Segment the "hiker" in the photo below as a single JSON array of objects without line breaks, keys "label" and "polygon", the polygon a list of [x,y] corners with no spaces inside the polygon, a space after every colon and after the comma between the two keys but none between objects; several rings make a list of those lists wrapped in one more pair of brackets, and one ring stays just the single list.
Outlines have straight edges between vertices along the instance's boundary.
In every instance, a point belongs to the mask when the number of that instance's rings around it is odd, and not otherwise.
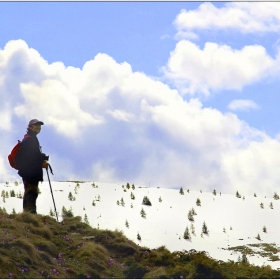
[{"label": "hiker", "polygon": [[40,181],[43,181],[43,168],[48,169],[49,165],[47,161],[50,157],[41,152],[41,148],[37,136],[41,131],[41,127],[44,123],[36,119],[31,119],[28,125],[27,133],[22,140],[18,163],[18,173],[22,178],[24,186],[23,207],[23,212],[30,212],[36,214],[36,200],[38,196],[38,186]]}]

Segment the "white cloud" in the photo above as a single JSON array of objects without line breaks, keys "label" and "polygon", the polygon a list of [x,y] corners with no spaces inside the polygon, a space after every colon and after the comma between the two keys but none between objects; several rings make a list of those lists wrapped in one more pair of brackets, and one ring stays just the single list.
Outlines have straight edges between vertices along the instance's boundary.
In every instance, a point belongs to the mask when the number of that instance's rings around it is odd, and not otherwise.
[{"label": "white cloud", "polygon": [[195,10],[187,11],[183,9],[175,19],[174,24],[179,32],[203,29],[213,30],[214,29],[229,29],[244,33],[276,32],[279,32],[280,28],[280,2],[238,2],[226,3],[223,7],[219,8],[215,7],[212,3],[207,2],[202,4]]},{"label": "white cloud", "polygon": [[280,183],[280,178],[279,174],[280,162],[278,155],[280,151],[280,145],[278,140],[267,138],[260,142],[254,141],[250,142],[247,147],[242,149],[232,150],[224,156],[222,162],[222,167],[225,171],[234,189],[239,190],[237,189],[245,190],[249,194],[259,191],[263,194],[267,191],[272,194],[277,190]]},{"label": "white cloud", "polygon": [[239,100],[234,100],[227,106],[228,108],[229,109],[234,111],[239,110],[247,111],[251,109],[259,109],[259,105],[254,102],[255,101],[250,100],[246,100],[238,99]]},{"label": "white cloud", "polygon": [[191,94],[202,93],[209,96],[211,90],[231,89],[240,90],[245,86],[275,73],[277,61],[272,59],[266,52],[265,48],[259,45],[246,46],[239,50],[233,49],[229,46],[209,42],[205,44],[204,49],[200,49],[196,44],[186,40],[183,40],[177,43],[174,51],[172,51],[166,67],[162,68],[166,77],[170,79],[182,93],[187,93]]},{"label": "white cloud", "polygon": [[136,117],[132,114],[122,110],[117,110],[111,111],[113,110],[107,110],[106,112],[112,116],[116,119],[121,121],[130,122],[134,120],[135,118]]},{"label": "white cloud", "polygon": [[[168,187],[176,185],[191,186],[201,189],[214,189],[230,192],[238,187],[241,181],[245,189],[255,188],[259,192],[269,186],[277,186],[280,161],[275,155],[275,151],[280,150],[280,141],[268,138],[265,134],[250,127],[231,113],[224,114],[215,109],[204,108],[199,100],[194,98],[186,102],[176,90],[172,90],[165,84],[141,73],[133,72],[128,63],[118,63],[107,54],[99,54],[92,60],[87,62],[82,69],[66,67],[61,63],[49,64],[21,41],[13,41],[8,44],[8,49],[1,50],[1,77],[5,77],[0,87],[0,101],[5,101],[10,113],[11,124],[13,128],[9,133],[0,130],[1,140],[0,157],[6,158],[9,150],[25,132],[26,125],[30,118],[38,118],[44,120],[45,124],[39,138],[44,148],[44,152],[50,155],[51,163],[59,180],[76,179],[87,180],[106,179],[117,182],[122,181],[143,185],[150,181],[159,186]],[[193,63],[205,52],[214,55],[212,60],[223,64],[215,67],[224,83],[231,80],[223,76],[223,69],[231,63],[235,66],[230,71],[241,87],[242,80],[249,81],[262,74],[253,67],[260,59],[264,68],[272,62],[266,56],[264,50],[258,47],[250,49],[251,59],[247,50],[235,51],[226,47],[220,47],[229,57],[224,65],[221,58],[213,51],[219,47],[214,45],[207,46],[203,52],[193,44],[186,41],[192,54],[198,57]],[[213,81],[208,80],[203,72],[199,78],[206,81],[204,86],[217,88],[221,87],[221,82],[213,75]],[[5,166],[0,166],[0,173],[10,178],[12,171],[5,160]],[[247,70],[242,74],[238,74],[236,69],[242,70],[239,56],[246,60]],[[211,56],[204,54],[207,72],[211,70]],[[200,73],[201,64],[191,69],[196,73]],[[12,69],[20,69],[19,75],[12,75]],[[257,161],[260,166],[255,169],[251,167]],[[40,69],[39,73],[32,75]]]},{"label": "white cloud", "polygon": [[58,131],[58,132],[74,138],[78,136],[81,129],[82,128],[102,123],[102,118],[99,119],[95,116],[81,110],[78,97],[73,94],[60,80],[51,80],[47,79],[39,86],[33,83],[21,84],[21,92],[25,100],[24,104],[17,106],[14,110],[17,116],[26,118],[31,120],[33,116],[38,116],[38,119],[44,119],[49,125],[53,125]]}]

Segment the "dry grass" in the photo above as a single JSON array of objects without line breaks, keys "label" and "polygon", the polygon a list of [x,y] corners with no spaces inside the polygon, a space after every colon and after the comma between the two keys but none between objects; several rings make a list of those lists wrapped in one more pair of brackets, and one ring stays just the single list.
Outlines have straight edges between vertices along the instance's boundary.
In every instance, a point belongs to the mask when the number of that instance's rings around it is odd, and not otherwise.
[{"label": "dry grass", "polygon": [[30,279],[49,278],[149,278],[280,278],[280,272],[267,267],[258,267],[231,262],[219,262],[212,259],[202,252],[190,251],[171,253],[164,247],[151,250],[137,245],[128,239],[119,231],[100,230],[92,228],[81,221],[81,217],[64,218],[63,222],[57,223],[55,219],[48,216],[36,215],[25,213],[10,215],[0,209],[0,278],[26,278]]}]

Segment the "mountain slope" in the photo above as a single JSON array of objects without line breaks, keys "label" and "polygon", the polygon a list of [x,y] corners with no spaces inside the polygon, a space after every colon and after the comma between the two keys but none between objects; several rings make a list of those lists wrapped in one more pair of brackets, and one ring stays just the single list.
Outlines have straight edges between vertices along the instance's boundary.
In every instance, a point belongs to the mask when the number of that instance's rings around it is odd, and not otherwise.
[{"label": "mountain slope", "polygon": [[[125,236],[137,244],[153,250],[163,245],[172,252],[188,250],[207,251],[212,258],[225,261],[231,260],[236,262],[245,254],[249,262],[260,266],[269,264],[273,268],[279,268],[279,247],[280,226],[277,222],[280,208],[280,201],[273,199],[272,194],[266,198],[253,195],[239,198],[234,194],[220,194],[217,190],[216,194],[185,189],[181,195],[178,189],[148,188],[123,184],[111,184],[98,182],[52,182],[52,186],[57,209],[62,215],[62,208],[72,211],[75,216],[81,216],[84,222],[86,217],[89,224],[94,228],[106,230],[117,230],[123,232]],[[38,198],[38,214],[49,215],[50,209],[54,210],[48,182],[44,182],[40,186],[41,193]],[[0,207],[4,207],[9,213],[22,211],[22,199],[8,196],[4,202],[2,197]],[[0,184],[0,190],[9,193],[13,190],[17,196],[23,189],[22,184]],[[184,233],[187,226],[191,234],[189,240],[184,239]],[[151,201],[151,206],[141,204],[145,196]],[[204,221],[209,231],[209,234],[202,234],[202,228]],[[194,221],[189,220],[189,213],[192,209],[197,213],[193,217]],[[145,219],[141,214],[142,208],[146,215]],[[199,198],[200,206],[196,205]],[[267,232],[262,232],[265,226]],[[141,236],[141,242],[136,238]],[[71,192],[72,202],[69,198]],[[256,239],[259,234],[260,240]]]}]

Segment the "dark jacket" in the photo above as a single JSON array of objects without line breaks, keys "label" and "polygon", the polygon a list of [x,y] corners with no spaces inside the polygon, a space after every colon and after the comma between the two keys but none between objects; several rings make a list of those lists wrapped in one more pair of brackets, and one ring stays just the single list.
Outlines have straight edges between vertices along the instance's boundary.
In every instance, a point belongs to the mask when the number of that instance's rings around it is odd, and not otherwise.
[{"label": "dark jacket", "polygon": [[44,160],[48,160],[47,156],[41,152],[41,148],[37,136],[37,134],[32,131],[28,130],[27,135],[32,137],[25,137],[22,142],[20,151],[18,157],[18,161],[19,169],[18,173],[25,181],[30,182],[34,182],[43,181],[43,172],[42,165]]}]

